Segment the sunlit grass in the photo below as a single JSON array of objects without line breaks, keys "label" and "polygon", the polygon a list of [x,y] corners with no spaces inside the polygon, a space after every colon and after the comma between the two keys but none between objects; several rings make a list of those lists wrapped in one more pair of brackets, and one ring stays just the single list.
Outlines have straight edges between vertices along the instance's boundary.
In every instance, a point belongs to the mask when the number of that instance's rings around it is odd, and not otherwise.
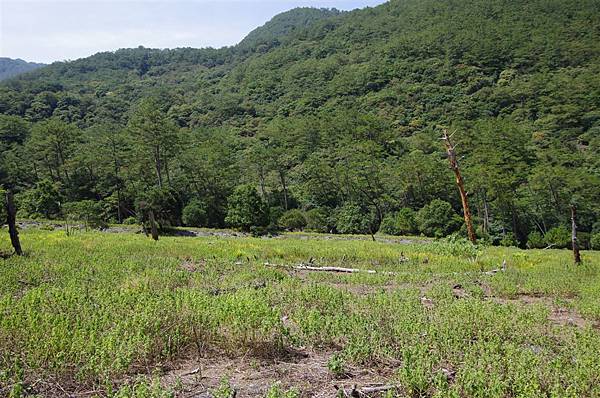
[{"label": "sunlit grass", "polygon": [[[173,387],[141,383],[111,390],[112,386],[125,375],[144,374],[157,363],[172,360],[191,350],[203,355],[252,356],[271,359],[291,348],[336,351],[335,363],[377,367],[396,361],[395,381],[402,386],[402,394],[409,396],[596,396],[600,394],[600,333],[595,326],[600,319],[600,252],[584,252],[585,265],[572,267],[569,251],[549,250],[523,251],[512,248],[488,248],[462,253],[462,249],[437,243],[400,244],[359,240],[299,239],[289,235],[284,239],[217,237],[191,238],[165,237],[156,243],[140,234],[78,233],[69,237],[62,231],[29,230],[20,233],[27,256],[0,260],[0,387],[0,395],[25,391],[29,382],[42,378],[97,386],[103,395],[158,396]],[[365,274],[301,273],[284,268],[311,261],[314,265],[330,265],[384,271],[389,273]],[[548,319],[553,303],[577,311],[588,323],[583,326],[556,325]],[[515,299],[523,295],[548,298],[526,305]],[[10,251],[7,233],[0,235],[0,251]],[[507,271],[490,275],[480,272],[499,268],[506,259]],[[464,296],[457,299],[452,289],[459,284]],[[442,369],[453,372],[451,378],[444,376]],[[432,305],[423,305],[423,297]]]}]

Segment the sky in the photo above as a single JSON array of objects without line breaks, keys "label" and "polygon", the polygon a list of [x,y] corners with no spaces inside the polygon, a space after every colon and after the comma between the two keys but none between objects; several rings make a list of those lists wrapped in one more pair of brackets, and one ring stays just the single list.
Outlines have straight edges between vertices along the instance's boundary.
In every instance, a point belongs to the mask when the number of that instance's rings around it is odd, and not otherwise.
[{"label": "sky", "polygon": [[236,44],[255,28],[264,24],[278,13],[300,6],[322,7],[349,10],[382,4],[384,0],[167,0],[0,0],[0,57],[20,58],[27,61],[48,63],[86,57],[98,52],[141,46],[155,48],[196,47],[219,47]]}]

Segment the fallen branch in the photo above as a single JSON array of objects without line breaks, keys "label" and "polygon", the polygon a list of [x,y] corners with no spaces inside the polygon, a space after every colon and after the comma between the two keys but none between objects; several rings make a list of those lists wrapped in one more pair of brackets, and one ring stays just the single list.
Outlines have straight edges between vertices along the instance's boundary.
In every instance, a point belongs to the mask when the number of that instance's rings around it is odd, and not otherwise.
[{"label": "fallen branch", "polygon": [[[273,264],[266,262],[265,266],[296,270],[300,271],[321,272],[346,273],[361,273],[385,275],[398,276],[396,275],[414,274],[413,271],[396,272],[388,271],[380,271],[365,269],[348,268],[324,266],[312,266],[301,264],[295,266],[291,266],[278,264]],[[495,269],[488,271],[482,271],[481,274],[486,275],[495,275],[496,273],[505,271],[505,266],[503,262],[503,268],[499,269]],[[471,271],[469,272],[456,272],[445,274],[431,274],[436,276],[445,275],[468,275],[478,273],[475,271]]]},{"label": "fallen branch", "polygon": [[336,385],[334,387],[338,392],[342,392],[344,397],[352,397],[354,398],[367,397],[373,394],[375,394],[399,389],[399,386],[395,385],[385,385],[379,386],[365,387],[358,389],[356,385],[352,385],[351,390],[346,390]]},{"label": "fallen branch", "polygon": [[398,273],[386,271],[366,270],[352,268],[334,267],[326,266],[320,267],[314,266],[310,266],[302,264],[295,266],[287,266],[265,263],[264,266],[271,266],[275,267],[290,268],[295,270],[306,271],[325,272],[348,273],[362,273],[375,274],[394,275]]}]

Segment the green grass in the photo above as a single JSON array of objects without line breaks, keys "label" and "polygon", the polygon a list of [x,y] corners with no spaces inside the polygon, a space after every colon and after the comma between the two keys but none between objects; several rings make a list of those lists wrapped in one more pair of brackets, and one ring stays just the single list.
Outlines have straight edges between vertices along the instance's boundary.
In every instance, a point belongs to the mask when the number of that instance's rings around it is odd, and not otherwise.
[{"label": "green grass", "polygon": [[[600,396],[600,330],[600,252],[584,252],[584,266],[572,267],[570,251],[550,250],[526,251],[510,248],[485,248],[475,251],[447,243],[394,244],[359,240],[285,239],[236,238],[186,238],[166,237],[157,242],[136,234],[78,233],[68,238],[63,231],[30,230],[20,233],[27,256],[0,260],[0,395],[35,393],[34,380],[60,381],[62,386],[87,385],[101,396],[148,397],[176,395],[176,386],[162,386],[152,381],[122,382],[192,351],[205,355],[253,356],[258,359],[277,358],[293,348],[306,347],[316,352],[336,352],[329,365],[340,373],[346,365],[376,368],[393,366],[393,381],[401,385],[400,396],[513,397],[563,397]],[[294,274],[283,268],[264,264],[293,265],[311,260],[317,264],[390,271],[396,274]],[[575,311],[587,322],[581,326],[560,325],[549,320],[552,304]],[[268,396],[298,396],[276,384]],[[508,271],[487,276],[480,271],[498,268],[505,258]],[[0,252],[11,251],[6,231],[0,235]],[[524,295],[543,299],[525,304],[517,299]],[[452,288],[459,283],[464,297],[456,298]],[[422,304],[424,295],[433,305]],[[402,252],[409,261],[400,261]]]}]

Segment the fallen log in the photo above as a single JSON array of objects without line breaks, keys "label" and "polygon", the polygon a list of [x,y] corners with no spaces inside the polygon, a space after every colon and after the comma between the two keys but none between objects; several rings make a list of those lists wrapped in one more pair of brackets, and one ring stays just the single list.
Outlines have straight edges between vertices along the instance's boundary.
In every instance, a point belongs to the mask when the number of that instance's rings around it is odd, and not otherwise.
[{"label": "fallen log", "polygon": [[[278,264],[273,264],[266,262],[264,266],[274,267],[286,269],[290,269],[299,271],[320,272],[347,273],[361,273],[385,275],[393,275],[391,276],[399,275],[412,274],[415,272],[409,271],[400,272],[382,271],[363,269],[325,266],[312,266],[301,264],[293,266]],[[486,275],[494,275],[499,272],[504,272],[506,269],[504,262],[501,269],[495,269],[488,271],[482,271],[481,274]],[[479,272],[454,272],[447,275],[469,275]],[[446,275],[444,274],[434,274],[437,275]]]},{"label": "fallen log", "polygon": [[264,263],[265,266],[279,267],[284,268],[297,270],[304,271],[325,272],[346,273],[359,273],[376,274],[393,275],[397,275],[398,273],[387,271],[366,270],[362,269],[348,268],[338,267],[324,266],[320,267],[316,266],[310,266],[302,264],[294,266],[277,265],[277,264]]}]

